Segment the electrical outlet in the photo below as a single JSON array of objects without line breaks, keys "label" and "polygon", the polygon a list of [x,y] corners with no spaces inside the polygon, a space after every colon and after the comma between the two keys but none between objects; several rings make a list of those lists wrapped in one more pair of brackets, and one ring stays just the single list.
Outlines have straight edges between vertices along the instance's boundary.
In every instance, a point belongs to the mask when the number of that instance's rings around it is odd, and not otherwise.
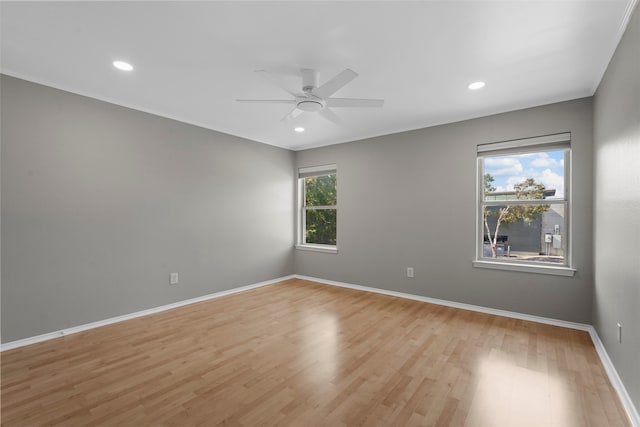
[{"label": "electrical outlet", "polygon": [[619,323],[617,323],[617,325],[618,331],[617,329],[618,335],[618,342],[621,343],[622,343],[622,325]]},{"label": "electrical outlet", "polygon": [[407,277],[410,278],[414,278],[414,268],[410,267],[408,267],[407,270]]},{"label": "electrical outlet", "polygon": [[178,284],[179,281],[178,274],[177,272],[173,273],[170,273],[170,285],[174,285]]}]

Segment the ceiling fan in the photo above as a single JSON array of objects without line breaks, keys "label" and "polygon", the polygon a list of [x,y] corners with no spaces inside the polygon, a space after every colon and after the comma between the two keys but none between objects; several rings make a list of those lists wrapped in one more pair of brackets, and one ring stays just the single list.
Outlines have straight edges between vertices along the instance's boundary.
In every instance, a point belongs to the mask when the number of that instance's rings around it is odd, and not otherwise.
[{"label": "ceiling fan", "polygon": [[240,102],[283,104],[290,104],[294,107],[282,120],[291,120],[303,113],[317,113],[335,123],[340,123],[340,118],[329,108],[374,107],[382,107],[385,101],[381,99],[334,98],[330,97],[358,76],[352,69],[346,69],[318,87],[319,77],[318,71],[311,69],[301,69],[302,85],[301,92],[294,92],[285,87],[269,73],[263,70],[255,71],[265,78],[291,95],[294,99],[279,100],[239,99],[235,101]]}]

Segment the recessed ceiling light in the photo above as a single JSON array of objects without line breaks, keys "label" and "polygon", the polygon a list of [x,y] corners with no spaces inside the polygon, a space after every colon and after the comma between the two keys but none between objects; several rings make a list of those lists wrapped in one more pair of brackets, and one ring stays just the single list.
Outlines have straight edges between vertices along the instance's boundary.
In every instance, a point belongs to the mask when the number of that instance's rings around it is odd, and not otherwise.
[{"label": "recessed ceiling light", "polygon": [[295,132],[301,133],[305,131],[305,128],[303,127],[297,127],[293,130],[295,130]]},{"label": "recessed ceiling light", "polygon": [[474,82],[468,85],[468,89],[471,90],[477,90],[482,88],[485,86],[485,82],[481,81],[476,81],[478,82]]},{"label": "recessed ceiling light", "polygon": [[126,62],[122,61],[113,61],[113,66],[118,69],[124,71],[131,71],[133,70],[133,66],[130,64]]}]

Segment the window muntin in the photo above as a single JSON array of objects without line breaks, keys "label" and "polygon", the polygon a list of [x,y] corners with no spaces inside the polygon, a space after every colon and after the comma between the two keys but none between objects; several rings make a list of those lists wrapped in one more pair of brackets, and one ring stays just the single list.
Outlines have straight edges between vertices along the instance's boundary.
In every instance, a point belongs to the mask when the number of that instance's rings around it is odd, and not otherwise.
[{"label": "window muntin", "polygon": [[478,146],[478,220],[477,259],[481,261],[561,267],[570,267],[569,181],[570,161],[570,134],[561,134]]},{"label": "window muntin", "polygon": [[337,176],[335,164],[315,167],[299,169],[299,239],[299,245],[308,246],[317,246],[335,249],[337,241]]}]

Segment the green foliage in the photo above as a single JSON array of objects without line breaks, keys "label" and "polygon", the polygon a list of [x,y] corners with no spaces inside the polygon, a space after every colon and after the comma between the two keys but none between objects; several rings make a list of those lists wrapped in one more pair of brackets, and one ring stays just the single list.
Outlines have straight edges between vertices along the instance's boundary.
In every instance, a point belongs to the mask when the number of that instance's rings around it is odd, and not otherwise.
[{"label": "green foliage", "polygon": [[[336,245],[336,208],[328,209],[315,209],[306,211],[306,243]],[[305,206],[335,206],[337,203],[337,195],[336,174],[305,178]]]},{"label": "green foliage", "polygon": [[331,206],[336,205],[337,197],[336,174],[322,176],[305,178],[305,206]]},{"label": "green foliage", "polygon": [[495,180],[491,174],[487,173],[483,175],[484,186],[484,190],[485,194],[494,192],[497,189],[491,185]]},{"label": "green foliage", "polygon": [[324,209],[322,210],[306,210],[306,243],[319,244],[336,245],[336,209]]},{"label": "green foliage", "polygon": [[[499,223],[512,223],[522,219],[526,223],[531,223],[541,214],[549,210],[549,205],[537,205],[511,206],[502,207],[497,211],[485,210],[485,215],[493,215],[498,217]],[[514,185],[515,200],[531,200],[544,199],[544,195],[545,185],[535,182],[534,178],[529,178],[518,184]],[[494,181],[490,174],[485,174],[485,190],[487,187],[487,175]]]}]

